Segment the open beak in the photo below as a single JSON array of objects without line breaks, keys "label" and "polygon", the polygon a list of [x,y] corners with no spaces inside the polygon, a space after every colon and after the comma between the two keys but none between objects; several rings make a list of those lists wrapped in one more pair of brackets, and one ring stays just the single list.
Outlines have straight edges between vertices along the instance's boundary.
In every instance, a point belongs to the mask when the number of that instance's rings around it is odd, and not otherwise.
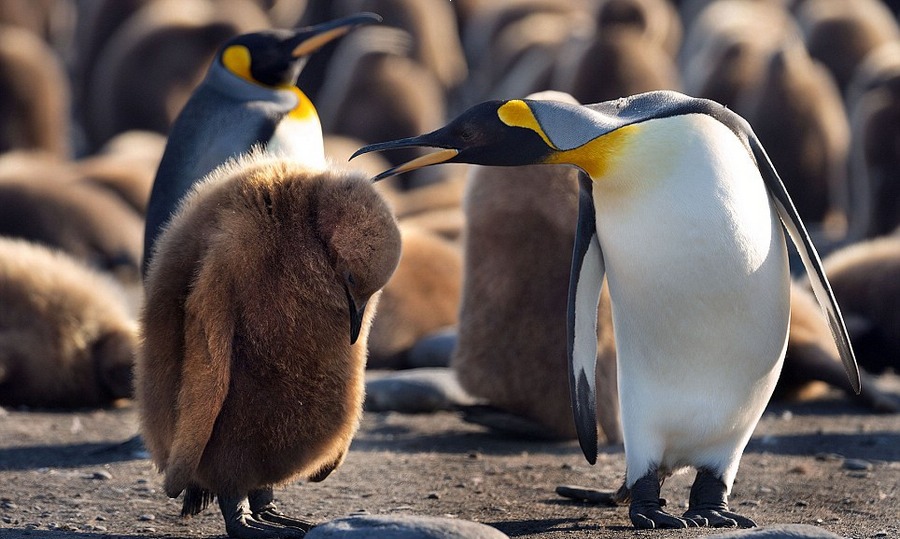
[{"label": "open beak", "polygon": [[434,151],[387,170],[373,177],[371,181],[376,182],[386,178],[421,168],[427,166],[447,162],[459,154],[459,149],[435,147],[424,135],[380,143],[370,144],[359,149],[350,157],[351,161],[355,157],[369,152],[414,147],[431,147]]},{"label": "open beak", "polygon": [[360,333],[365,312],[366,305],[365,301],[362,305],[357,306],[356,302],[349,290],[345,286],[345,290],[348,302],[350,325],[350,341],[351,345],[356,343]]},{"label": "open beak", "polygon": [[382,17],[373,13],[362,13],[338,19],[298,31],[297,37],[289,42],[292,47],[291,54],[294,58],[308,56],[328,43],[340,37],[345,35],[358,26],[382,22]]}]

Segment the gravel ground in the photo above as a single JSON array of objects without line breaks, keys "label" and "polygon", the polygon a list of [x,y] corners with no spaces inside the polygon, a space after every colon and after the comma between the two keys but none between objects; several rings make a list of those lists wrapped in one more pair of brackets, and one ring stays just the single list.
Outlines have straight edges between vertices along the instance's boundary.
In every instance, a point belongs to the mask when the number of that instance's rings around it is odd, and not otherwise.
[{"label": "gravel ground", "polygon": [[[708,529],[676,531],[633,531],[624,508],[607,508],[566,500],[554,494],[557,485],[570,484],[612,489],[620,483],[625,463],[621,447],[604,448],[596,466],[586,464],[575,442],[542,442],[504,437],[464,421],[459,411],[412,415],[384,412],[367,414],[344,465],[321,484],[294,484],[276,492],[280,508],[289,514],[325,521],[355,513],[446,516],[486,523],[513,537],[562,538],[702,537],[716,532]],[[117,409],[75,412],[0,410],[0,537],[7,539],[36,539],[120,537],[158,538],[224,536],[224,528],[214,507],[191,519],[179,518],[180,500],[169,500],[161,490],[161,479],[137,443],[124,443],[138,431],[135,409],[127,406]],[[745,453],[731,499],[732,508],[764,525],[779,523],[813,524],[849,538],[900,538],[900,416],[873,415],[831,393],[826,399],[810,403],[770,406]],[[692,474],[683,474],[669,480],[662,491],[671,508],[680,508],[687,500]]]}]

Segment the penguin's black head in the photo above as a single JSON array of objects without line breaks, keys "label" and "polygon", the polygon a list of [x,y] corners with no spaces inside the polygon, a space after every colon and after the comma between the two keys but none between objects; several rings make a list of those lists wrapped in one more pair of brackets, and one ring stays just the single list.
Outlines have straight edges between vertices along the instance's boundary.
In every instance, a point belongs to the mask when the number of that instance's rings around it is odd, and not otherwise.
[{"label": "penguin's black head", "polygon": [[367,152],[412,147],[423,147],[436,148],[433,152],[390,169],[374,177],[375,181],[430,165],[441,163],[464,163],[501,166],[513,166],[543,163],[556,151],[539,129],[524,127],[518,117],[522,113],[529,118],[533,118],[525,101],[515,100],[511,101],[490,101],[479,104],[469,109],[445,126],[428,134],[392,141],[368,145],[358,150],[350,159]]},{"label": "penguin's black head", "polygon": [[276,29],[240,35],[233,38],[223,46],[218,58],[222,65],[232,73],[250,82],[271,87],[282,87],[294,85],[300,72],[311,54],[329,42],[344,35],[357,26],[381,21],[381,16],[369,13],[362,13],[314,26],[293,30]]}]

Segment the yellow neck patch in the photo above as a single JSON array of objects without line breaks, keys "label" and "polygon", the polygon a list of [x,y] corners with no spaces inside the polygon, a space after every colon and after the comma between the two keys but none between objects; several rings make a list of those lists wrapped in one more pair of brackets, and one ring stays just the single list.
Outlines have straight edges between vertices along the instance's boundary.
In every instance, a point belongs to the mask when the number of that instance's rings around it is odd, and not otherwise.
[{"label": "yellow neck patch", "polygon": [[308,121],[314,120],[317,122],[319,121],[316,109],[311,101],[306,95],[305,93],[295,86],[291,86],[289,89],[296,95],[298,102],[296,106],[289,112],[289,116],[295,120]]},{"label": "yellow neck patch", "polygon": [[529,106],[523,100],[511,100],[499,107],[497,113],[500,120],[508,126],[527,128],[538,134],[548,146],[554,150],[544,162],[548,164],[571,164],[579,167],[589,174],[592,179],[596,180],[602,177],[608,172],[612,159],[621,152],[630,139],[640,131],[640,127],[636,124],[625,126],[598,137],[579,147],[569,150],[559,150],[550,140],[539,124]]},{"label": "yellow neck patch", "polygon": [[253,77],[250,70],[251,62],[251,55],[249,49],[242,45],[232,45],[225,49],[221,56],[222,63],[230,72],[243,79],[255,84],[259,84]]},{"label": "yellow neck patch", "polygon": [[539,135],[550,148],[557,149],[544,132],[531,110],[525,102],[521,100],[512,100],[507,102],[498,108],[497,113],[500,120],[505,124],[512,127],[518,127],[530,129]]},{"label": "yellow neck patch", "polygon": [[640,124],[632,124],[620,128],[598,137],[581,146],[571,150],[554,152],[544,162],[550,164],[573,164],[584,170],[593,180],[597,180],[606,175],[616,156],[620,154],[631,139],[639,133],[641,129]]}]

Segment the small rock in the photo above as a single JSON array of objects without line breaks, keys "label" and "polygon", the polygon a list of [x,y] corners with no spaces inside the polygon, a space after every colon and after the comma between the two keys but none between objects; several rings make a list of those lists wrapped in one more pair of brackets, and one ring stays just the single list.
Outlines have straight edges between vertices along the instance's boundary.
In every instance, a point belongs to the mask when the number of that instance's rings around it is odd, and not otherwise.
[{"label": "small rock", "polygon": [[801,464],[793,467],[787,471],[792,474],[805,475],[809,472],[809,470],[806,466]]},{"label": "small rock", "polygon": [[407,363],[410,368],[440,367],[448,367],[454,349],[457,341],[457,333],[455,328],[448,328],[425,336],[416,342],[410,349],[407,355]]},{"label": "small rock", "polygon": [[373,515],[340,518],[315,527],[306,535],[306,539],[508,539],[507,535],[492,527],[483,524],[452,518],[397,515]]},{"label": "small rock", "polygon": [[5,500],[1,503],[0,504],[0,508],[4,509],[13,510],[17,508],[16,504],[10,501],[6,500]]},{"label": "small rock", "polygon": [[427,413],[445,410],[450,410],[475,403],[475,400],[464,391],[456,379],[455,373],[450,368],[419,368],[402,371],[386,373],[368,373],[366,384],[365,410],[378,412],[393,411],[404,413]]},{"label": "small rock", "polygon": [[707,539],[841,539],[841,536],[832,533],[812,525],[794,524],[776,524],[768,526],[712,535],[708,536]]},{"label": "small rock", "polygon": [[867,471],[873,468],[873,464],[865,460],[859,459],[846,459],[843,463],[843,469],[849,470],[860,471]]},{"label": "small rock", "polygon": [[90,477],[91,479],[102,480],[108,480],[112,479],[112,474],[105,470],[97,470],[99,471],[94,471]]},{"label": "small rock", "polygon": [[155,520],[155,515],[151,514],[143,514],[138,516],[138,520],[141,521],[151,521]]},{"label": "small rock", "polygon": [[835,453],[817,453],[814,458],[818,461],[839,461],[844,459],[843,455]]},{"label": "small rock", "polygon": [[888,532],[886,531],[879,531],[872,535],[873,538],[887,537],[888,536]]},{"label": "small rock", "polygon": [[433,499],[435,500],[440,499],[440,494],[436,492],[432,492],[427,495],[427,499]]},{"label": "small rock", "polygon": [[807,507],[809,504],[810,503],[804,500],[797,500],[799,501],[795,502],[795,506],[803,507]]}]

